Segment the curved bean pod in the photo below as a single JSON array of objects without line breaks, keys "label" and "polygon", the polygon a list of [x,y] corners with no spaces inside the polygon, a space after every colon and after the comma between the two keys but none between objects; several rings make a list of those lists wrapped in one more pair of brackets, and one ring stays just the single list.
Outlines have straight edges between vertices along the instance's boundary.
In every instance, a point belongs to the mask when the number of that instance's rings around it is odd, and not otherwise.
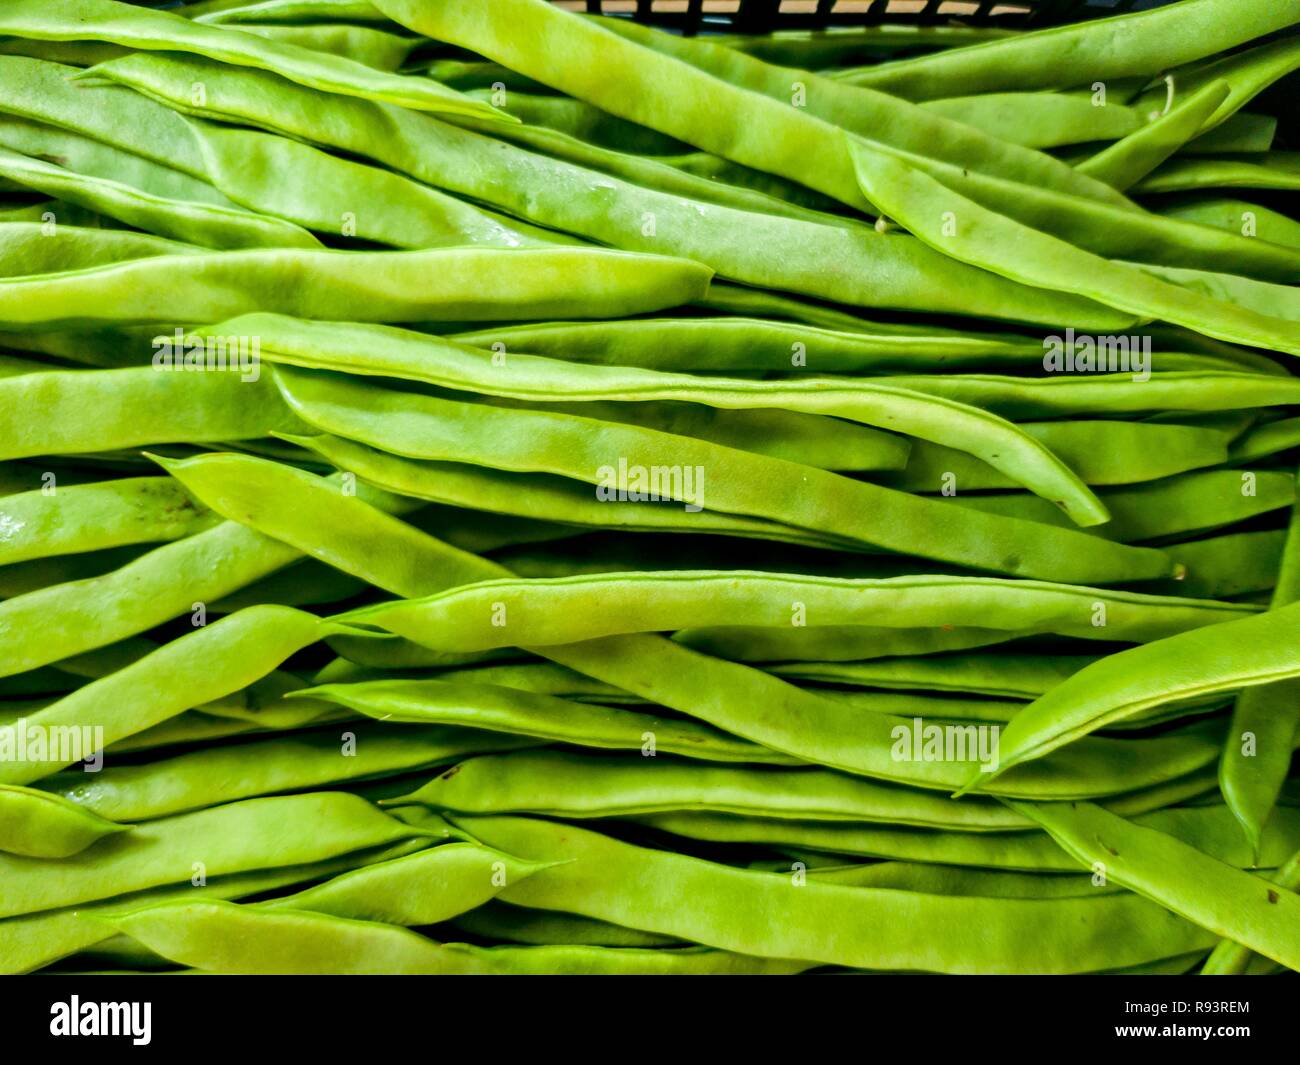
[{"label": "curved bean pod", "polygon": [[[1048,572],[1044,552],[1052,555],[1051,575],[1082,581],[1132,579],[1163,575],[1169,565],[1162,553],[1129,548],[1097,551],[1097,538],[1054,529],[1050,537],[1037,526],[986,520],[975,524],[966,513],[960,531],[940,528],[952,510],[938,503],[789,463],[678,436],[572,416],[460,404],[428,396],[391,393],[282,366],[275,371],[283,393],[295,412],[317,428],[411,458],[462,461],[518,471],[554,473],[590,483],[609,483],[599,471],[614,457],[673,455],[675,466],[708,469],[710,509],[793,524],[828,535],[986,569],[1032,576]],[[783,507],[773,509],[772,490],[789,483]],[[1041,539],[1067,536],[1050,550]],[[1074,563],[1068,576],[1062,569],[1062,556]]]},{"label": "curved bean pod", "polygon": [[[799,954],[815,961],[872,969],[959,972],[1067,972],[1133,964],[1202,946],[1205,934],[1151,904],[1127,895],[1106,895],[1082,899],[1022,900],[963,898],[809,882],[795,890],[788,880],[622,843],[591,832],[528,818],[457,818],[455,822],[491,846],[504,846],[535,861],[569,861],[541,872],[503,892],[502,899],[542,909],[560,909],[740,952],[776,957]],[[694,900],[689,908],[677,904],[683,896]]]},{"label": "curved bean pod", "polygon": [[[1226,804],[1233,810],[1251,843],[1257,847],[1265,824],[1272,812],[1289,771],[1292,750],[1300,738],[1300,681],[1293,680],[1243,691],[1236,701],[1220,767],[1220,783]],[[1293,509],[1269,610],[1280,610],[1300,599],[1300,508]]]},{"label": "curved bean pod", "polygon": [[1127,821],[1091,804],[1013,803],[1012,807],[1042,825],[1063,848],[1087,867],[1103,867],[1108,877],[1167,909],[1296,970],[1300,970],[1300,896],[1216,860],[1170,836]]},{"label": "curved bean pod", "polygon": [[[176,640],[116,672],[88,684],[34,714],[0,730],[0,741],[11,749],[0,762],[0,782],[25,784],[94,754],[96,748],[82,749],[60,746],[57,752],[41,742],[39,748],[28,748],[42,738],[95,725],[95,741],[107,744],[141,731],[196,705],[246,687],[297,651],[321,638],[331,628],[313,615],[283,607],[260,606],[226,617]],[[223,649],[218,665],[212,665],[213,648]]]},{"label": "curved bean pod", "polygon": [[1045,755],[1109,723],[1167,703],[1300,677],[1300,646],[1290,639],[1300,618],[1300,604],[1175,635],[1111,655],[1083,669],[1027,707],[1003,732],[998,769],[975,774],[967,787],[987,780],[1015,765]]},{"label": "curved bean pod", "polygon": [[504,117],[496,110],[426,79],[408,78],[379,71],[347,59],[244,33],[232,32],[186,19],[164,11],[145,10],[111,0],[58,0],[54,3],[28,0],[13,0],[0,15],[0,32],[29,39],[46,40],[100,40],[144,50],[191,51],[229,64],[261,68],[327,93],[345,93],[431,111]]},{"label": "curved bean pod", "polygon": [[[837,855],[896,859],[956,866],[1031,872],[1078,873],[1078,863],[1046,834],[1016,833],[961,833],[810,822],[803,823],[713,814],[670,813],[637,818],[638,822],[655,829],[691,838],[724,842],[746,842],[795,851],[817,850]],[[1239,868],[1249,868],[1255,863],[1232,813],[1222,805],[1195,807],[1174,807],[1137,816],[1136,824],[1170,835],[1211,856]],[[1268,829],[1259,860],[1265,865],[1282,864],[1300,845],[1300,816],[1291,808]]]},{"label": "curved bean pod", "polygon": [[126,830],[130,827],[101,817],[72,803],[43,791],[9,785],[0,785],[0,852],[38,858],[64,858],[77,854],[106,836]]},{"label": "curved bean pod", "polygon": [[[543,580],[501,579],[441,592],[425,598],[363,607],[337,618],[343,624],[376,625],[437,649],[478,652],[499,647],[561,644],[635,632],[663,632],[726,623],[799,628],[861,623],[893,627],[983,626],[1021,633],[1050,632],[1087,639],[1150,641],[1255,613],[1251,606],[1102,590],[1041,582],[925,576],[855,580],[753,572],[688,571],[669,574],[601,574]],[[1098,608],[1105,610],[1104,624],[1098,624]]]},{"label": "curved bean pod", "polygon": [[[200,250],[177,242],[124,230],[103,230],[56,221],[53,230],[43,221],[34,220],[30,222],[6,222],[0,228],[3,243],[0,247],[0,278],[78,270],[131,259],[162,255],[180,255]],[[9,342],[4,346],[27,350],[40,350],[23,342]]]},{"label": "curved bean pod", "polygon": [[[1290,506],[1295,500],[1296,486],[1290,473],[1268,469],[1253,471],[1227,469],[1198,471],[1129,487],[1100,490],[1100,495],[1112,513],[1111,521],[1088,532],[1124,543],[1192,533],[1231,524],[1267,512]],[[968,493],[942,498],[952,505],[1052,524],[1065,524],[1060,512],[1027,494]]]},{"label": "curved bean pod", "polygon": [[[1093,420],[1023,423],[1018,427],[1045,445],[1090,485],[1116,485],[1152,480],[1227,462],[1229,437],[1197,426],[1097,419]],[[948,477],[959,492],[1012,487],[1010,478],[972,456],[942,445],[922,441],[913,445],[904,471],[879,475],[881,482],[913,491],[941,491]]]},{"label": "curved bean pod", "polygon": [[[272,382],[261,378],[257,362],[225,345],[218,353],[230,368],[214,372],[184,372],[183,353],[166,373],[147,365],[130,369],[54,371],[0,379],[0,456],[11,458],[56,454],[71,454],[147,444],[231,440],[263,436],[275,429],[291,431],[302,424],[285,409]],[[40,420],[30,418],[25,412],[37,409],[45,414]]]},{"label": "curved bean pod", "polygon": [[526,400],[603,401],[680,401],[730,409],[770,408],[840,417],[969,451],[1046,498],[1057,500],[1078,524],[1104,523],[1108,515],[1075,474],[1043,445],[1010,424],[976,409],[938,402],[880,384],[841,386],[834,378],[779,384],[568,362],[521,354],[508,356],[509,373],[502,375],[498,357],[448,340],[389,328],[302,322],[271,315],[253,315],[212,327],[217,335],[258,335],[263,353],[273,361],[309,368],[402,378],[450,388]]},{"label": "curved bean pod", "polygon": [[132,478],[59,488],[48,495],[43,489],[0,497],[0,529],[4,530],[0,545],[0,564],[67,553],[93,551],[131,544],[181,539],[212,524],[211,516],[192,502],[169,478]]},{"label": "curved bean pod", "polygon": [[528,745],[528,740],[465,729],[439,728],[388,728],[372,723],[346,723],[336,728],[196,750],[138,765],[115,766],[71,780],[58,775],[43,784],[83,809],[114,819],[150,820],[228,802],[282,792],[307,790],[420,770],[478,753]]},{"label": "curved bean pod", "polygon": [[476,844],[459,842],[433,847],[412,854],[350,871],[318,885],[261,904],[265,910],[303,910],[330,916],[408,926],[437,924],[475,908],[495,897],[502,889],[545,867]]},{"label": "curved bean pod", "polygon": [[321,248],[320,242],[304,229],[290,223],[237,208],[207,202],[170,199],[109,179],[82,174],[0,147],[0,175],[35,190],[96,211],[162,237],[216,249],[265,248]]},{"label": "curved bean pod", "polygon": [[105,917],[115,926],[167,958],[208,972],[302,974],[423,974],[427,975],[514,974],[691,974],[793,973],[810,967],[804,962],[752,958],[715,950],[624,949],[576,946],[483,948],[461,944],[439,944],[403,928],[291,910],[271,911],[225,901],[163,903],[146,909]]},{"label": "curved bean pod", "polygon": [[[711,273],[706,267],[686,260],[592,248],[537,247],[513,249],[464,248],[384,252],[278,249],[187,255],[182,261],[165,256],[42,277],[0,280],[0,322],[12,324],[94,321],[215,321],[258,310],[273,310],[305,317],[346,316],[355,320],[492,320],[534,316],[620,316],[686,303],[705,292]],[[179,289],[166,283],[180,268],[189,282]],[[430,288],[428,277],[437,275],[440,285]]]},{"label": "curved bean pod", "polygon": [[6,890],[0,905],[0,917],[46,911],[165,885],[186,883],[195,876],[194,862],[200,862],[207,878],[319,861],[423,835],[420,831],[390,817],[362,799],[344,792],[325,792],[306,795],[248,800],[161,820],[109,836],[76,855],[55,861],[0,855]]},{"label": "curved bean pod", "polygon": [[480,682],[432,680],[378,680],[344,684],[324,684],[298,692],[299,696],[333,702],[382,721],[423,722],[483,729],[588,747],[638,750],[653,742],[654,749],[706,761],[743,762],[789,765],[797,760],[693,721],[664,718]]},{"label": "curved bean pod", "polygon": [[1232,87],[1222,80],[1207,83],[1168,112],[1146,126],[1129,134],[1079,165],[1075,168],[1122,191],[1134,185],[1204,130],[1210,127],[1212,118],[1229,97]]},{"label": "curved bean pod", "polygon": [[[1245,106],[1267,87],[1296,70],[1300,63],[1300,44],[1292,35],[1208,61],[1195,63],[1172,73],[1179,93],[1194,93],[1210,83],[1222,80],[1230,86],[1230,94],[1212,118],[1210,125],[1218,126]],[[1146,93],[1136,101],[1135,107],[1154,106],[1158,98],[1162,106],[1166,89],[1161,86]]]},{"label": "curved bean pod", "polygon": [[1194,0],[1175,9],[1156,9],[1054,28],[870,68],[852,81],[915,100],[1002,89],[1020,90],[1061,88],[1084,67],[1094,80],[1151,75],[1291,26],[1300,20],[1300,8],[1291,0]]},{"label": "curved bean pod", "polygon": [[546,817],[581,819],[636,816],[678,810],[705,811],[798,820],[866,822],[977,832],[1029,829],[1033,821],[990,800],[958,802],[935,794],[871,782],[818,769],[749,769],[634,757],[586,756],[548,750],[507,755],[474,757],[458,763],[401,799],[460,814],[533,814]]},{"label": "curved bean pod", "polygon": [[[1138,267],[1108,260],[995,213],[944,186],[898,158],[882,152],[869,153],[849,143],[863,185],[889,216],[896,218],[921,239],[956,258],[1022,282],[1074,293],[1147,318],[1157,318],[1183,325],[1218,339],[1300,355],[1300,346],[1280,319],[1239,305],[1199,298],[1177,285],[1163,282]],[[943,219],[954,214],[960,221],[951,234],[945,232]]]}]

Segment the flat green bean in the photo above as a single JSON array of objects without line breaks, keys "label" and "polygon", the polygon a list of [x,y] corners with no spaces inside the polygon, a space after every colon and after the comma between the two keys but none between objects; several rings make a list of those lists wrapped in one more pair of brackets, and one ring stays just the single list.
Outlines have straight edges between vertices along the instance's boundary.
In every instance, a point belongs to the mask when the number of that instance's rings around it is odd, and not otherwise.
[{"label": "flat green bean", "polygon": [[[211,372],[184,372],[183,353],[167,373],[150,366],[116,370],[58,370],[0,380],[3,408],[0,453],[4,458],[65,454],[176,441],[214,441],[263,436],[273,430],[291,430],[302,425],[283,408],[272,381],[260,377],[259,364],[228,348],[220,352],[230,368]],[[46,414],[43,420],[30,419],[26,412],[37,408]]]},{"label": "flat green bean", "polygon": [[464,729],[442,728],[394,728],[367,722],[349,723],[334,728],[191,751],[141,765],[113,766],[76,780],[58,776],[47,779],[43,785],[84,809],[115,820],[150,820],[228,802],[282,792],[307,790],[424,769],[472,754],[525,745],[527,740]]},{"label": "flat green bean", "polygon": [[127,826],[99,816],[59,797],[37,790],[9,785],[0,785],[0,852],[38,858],[64,858],[77,854],[104,837],[127,830]]},{"label": "flat green bean", "polygon": [[984,626],[1018,633],[1049,632],[1086,639],[1147,641],[1246,617],[1255,612],[1250,606],[1020,580],[923,576],[859,580],[754,572],[687,571],[679,573],[599,574],[549,580],[499,579],[440,592],[424,598],[366,606],[338,617],[341,624],[378,626],[439,650],[478,651],[500,647],[563,644],[635,632],[662,632],[724,624],[795,628],[863,624],[888,627]]},{"label": "flat green bean", "polygon": [[610,947],[663,947],[681,944],[678,939],[614,925],[607,922],[551,911],[531,910],[493,900],[478,908],[465,913],[452,920],[453,927],[477,937],[534,945],[575,944]]},{"label": "flat green bean", "polygon": [[[674,507],[650,507],[630,501],[602,501],[584,487],[567,478],[545,474],[517,473],[457,462],[424,461],[400,457],[338,436],[322,434],[291,438],[321,455],[337,468],[354,474],[362,481],[399,495],[492,512],[495,522],[504,523],[510,515],[521,521],[564,522],[575,527],[553,526],[559,536],[591,527],[644,531],[701,532],[859,551],[865,546],[768,520],[707,511],[691,514]],[[443,527],[439,535],[451,541],[451,529]],[[498,544],[478,548],[485,551]],[[539,537],[525,537],[523,543]]]},{"label": "flat green bean", "polygon": [[90,918],[95,914],[130,906],[138,906],[181,896],[196,898],[237,898],[256,895],[358,868],[367,863],[403,855],[426,845],[426,839],[414,839],[391,845],[347,853],[335,858],[293,866],[217,876],[199,886],[187,880],[182,885],[152,889],[77,905],[68,909],[46,911],[2,920],[0,925],[5,937],[5,950],[0,956],[0,972],[7,974],[29,971],[87,949],[95,949],[115,935],[112,928]]},{"label": "flat green bean", "polygon": [[392,844],[422,833],[392,818],[360,798],[343,792],[323,792],[306,795],[248,800],[172,817],[108,836],[75,855],[57,861],[0,855],[7,890],[0,906],[0,917],[40,912],[142,890],[205,878],[321,861],[370,847]]},{"label": "flat green bean", "polygon": [[657,758],[594,756],[545,751],[471,758],[456,764],[401,800],[461,814],[525,813],[561,818],[625,817],[678,810],[706,811],[805,820],[870,822],[976,832],[1030,829],[1032,821],[992,800],[958,802],[938,795],[810,768],[778,769],[710,766]]},{"label": "flat green bean", "polygon": [[[321,232],[339,232],[402,248],[421,248],[456,245],[509,247],[578,242],[474,206],[392,172],[333,156],[288,138],[194,120],[193,130],[203,153],[203,167],[210,181],[236,204]],[[274,178],[288,171],[300,174],[303,182],[288,187]]]},{"label": "flat green bean", "polygon": [[[837,855],[895,859],[957,866],[1031,872],[1078,873],[1078,863],[1045,834],[1019,833],[959,833],[865,825],[853,826],[828,823],[782,821],[714,814],[671,813],[637,818],[640,823],[658,830],[701,840],[756,843],[788,850],[817,850]],[[1242,869],[1256,864],[1231,812],[1222,805],[1171,807],[1135,817],[1135,823],[1170,835],[1221,861]],[[1265,866],[1283,863],[1300,843],[1300,817],[1291,808],[1267,830],[1259,861]]]},{"label": "flat green bean", "polygon": [[1103,868],[1107,877],[1189,920],[1295,969],[1300,969],[1300,896],[1227,865],[1174,838],[1127,821],[1091,804],[1013,803],[1012,807],[1041,824],[1064,849],[1086,866]]},{"label": "flat green bean", "polygon": [[454,679],[380,680],[343,684],[324,684],[301,691],[298,696],[333,702],[382,721],[430,723],[491,730],[553,742],[566,742],[588,747],[623,749],[651,749],[707,761],[746,762],[787,765],[796,760],[694,721],[655,717],[650,714],[576,702],[558,696],[501,687],[485,679],[481,681]]},{"label": "flat green bean", "polygon": [[[880,152],[870,154],[849,145],[865,188],[894,216],[925,242],[964,261],[1026,283],[1070,291],[1147,318],[1161,318],[1219,339],[1300,354],[1300,348],[1284,325],[1284,320],[1237,305],[1196,296],[1179,286],[1161,281],[1140,268],[1108,260],[992,212],[946,187],[899,159]],[[948,233],[943,218],[955,215],[961,222]]]},{"label": "flat green bean", "polygon": [[[335,98],[324,122],[316,94],[260,72],[181,58],[136,54],[97,68],[97,72],[198,116],[253,124],[371,158],[417,179],[548,227],[622,248],[675,252],[746,283],[808,293],[840,302],[1049,322],[1064,320],[1093,323],[1098,328],[1124,328],[1133,319],[1092,302],[1012,285],[977,270],[965,271],[915,240],[861,226],[845,228],[688,199],[509,145],[490,136],[439,121],[431,116],[358,99]],[[190,89],[196,78],[207,85],[213,106],[194,106]],[[86,123],[76,110],[59,116],[62,123]],[[561,310],[538,317],[564,317]]]},{"label": "flat green bean", "polygon": [[1238,200],[1221,197],[1211,197],[1164,205],[1157,205],[1156,210],[1163,215],[1248,234],[1254,234],[1260,239],[1292,247],[1300,247],[1300,222],[1267,207]]},{"label": "flat green bean", "polygon": [[304,910],[332,916],[410,926],[437,924],[473,909],[495,897],[501,889],[546,868],[473,843],[449,843],[345,873],[326,882],[261,904],[266,910]]},{"label": "flat green bean", "polygon": [[159,236],[210,248],[319,248],[321,243],[305,230],[292,224],[233,207],[204,202],[167,199],[117,181],[82,174],[0,147],[0,175],[31,188],[115,218]]},{"label": "flat green bean", "polygon": [[[873,969],[960,972],[1074,972],[1141,962],[1203,945],[1205,934],[1149,903],[1127,895],[1101,895],[1084,899],[987,900],[825,884],[813,880],[795,889],[787,879],[735,869],[679,855],[637,847],[590,832],[527,818],[457,818],[455,822],[491,846],[509,845],[512,852],[536,861],[570,861],[538,873],[501,893],[504,900],[539,908],[564,910],[745,953],[777,957],[798,954],[815,961]],[[682,897],[693,899],[690,908],[679,905]]]},{"label": "flat green bean", "polygon": [[[1220,783],[1226,803],[1233,810],[1250,842],[1257,847],[1265,824],[1274,808],[1290,768],[1292,750],[1300,737],[1300,682],[1291,680],[1241,692],[1234,706],[1232,719],[1220,766]],[[1300,507],[1292,512],[1270,605],[1270,612],[1283,610],[1300,598]]]},{"label": "flat green bean", "polygon": [[[1202,427],[1096,419],[1091,420],[1021,423],[1019,427],[1052,450],[1089,485],[1117,485],[1154,480],[1195,469],[1223,464],[1228,456],[1228,434],[1217,434]],[[916,491],[941,491],[946,485],[960,492],[1013,487],[1007,476],[975,458],[944,446],[922,441],[912,446],[905,469],[901,473],[881,475],[878,479],[891,486]]]},{"label": "flat green bean", "polygon": [[[0,280],[0,321],[8,325],[89,321],[146,322],[161,320],[214,321],[258,310],[272,310],[309,317],[344,314],[358,320],[466,319],[509,320],[520,316],[618,316],[687,303],[707,289],[709,269],[687,260],[590,248],[539,247],[511,249],[468,248],[363,252],[281,249],[187,255],[182,259],[164,256],[40,277]],[[188,283],[178,288],[167,283],[181,269]],[[431,274],[440,278],[436,289],[427,284]]]},{"label": "flat green bean", "polygon": [[[165,255],[180,255],[199,250],[180,243],[126,230],[108,230],[79,226],[59,221],[52,212],[42,212],[49,215],[49,219],[26,222],[7,222],[0,226],[0,277],[6,278],[78,270],[131,259]],[[26,345],[7,343],[6,346],[21,346],[31,351]]]},{"label": "flat green bean", "polygon": [[1173,159],[1167,162],[1132,188],[1134,195],[1148,195],[1225,188],[1251,188],[1295,191],[1300,188],[1300,153],[1275,152],[1241,158],[1222,158]]},{"label": "flat green bean", "polygon": [[696,974],[792,973],[810,967],[797,961],[757,959],[717,950],[679,950],[561,946],[481,948],[462,944],[440,944],[393,925],[331,917],[296,910],[270,911],[222,901],[162,903],[146,909],[112,915],[112,924],[170,959],[210,972],[300,974],[389,974],[461,975],[478,974]]},{"label": "flat green bean", "polygon": [[[0,762],[0,782],[28,784],[91,755],[107,744],[146,729],[193,706],[243,688],[271,670],[291,654],[321,638],[330,628],[313,615],[283,607],[258,606],[212,623],[174,641],[118,671],[82,687],[40,711],[0,730],[0,740],[9,748]],[[66,733],[93,728],[92,738],[79,744],[69,743]],[[216,647],[224,650],[220,663],[196,670],[196,663],[207,663]],[[34,632],[29,638],[44,639],[44,632]]]},{"label": "flat green bean", "polygon": [[[274,373],[293,411],[314,427],[411,458],[464,461],[498,468],[559,474],[581,481],[611,485],[602,467],[616,476],[619,490],[630,488],[626,475],[608,463],[616,456],[674,456],[673,466],[708,469],[710,509],[757,518],[773,518],[827,535],[986,569],[1032,576],[1044,573],[1081,581],[1132,579],[1163,575],[1170,565],[1162,554],[1131,548],[1096,551],[1097,538],[1055,529],[1050,539],[1067,537],[1049,550],[1037,526],[964,518],[960,548],[952,541],[953,529],[941,529],[953,507],[806,467],[678,436],[572,416],[460,404],[428,396],[386,393],[349,382],[280,366]],[[783,507],[773,508],[772,492],[782,483],[790,486]],[[1061,555],[1075,563],[1066,575]]]},{"label": "flat green bean", "polygon": [[1111,722],[1171,702],[1250,687],[1300,676],[1300,648],[1288,644],[1285,634],[1292,631],[1300,612],[1300,604],[1175,635],[1110,655],[1080,671],[1030,705],[1003,731],[999,767],[989,775],[981,771],[971,778],[971,784],[1055,750]]},{"label": "flat green bean", "polygon": [[1129,189],[1209,126],[1211,118],[1230,95],[1231,88],[1226,81],[1214,81],[1205,85],[1150,124],[1127,135],[1097,154],[1079,164],[1076,169],[1121,190]]},{"label": "flat green bean", "polygon": [[988,91],[1066,88],[1085,69],[1089,80],[1097,81],[1154,74],[1288,27],[1300,20],[1300,11],[1292,0],[1193,0],[1179,5],[1058,27],[874,67],[853,78],[853,82],[916,100]]},{"label": "flat green bean", "polygon": [[1041,443],[1009,424],[978,409],[948,404],[882,385],[851,384],[841,388],[835,379],[774,383],[715,377],[704,378],[652,370],[566,362],[523,354],[507,355],[510,374],[502,376],[498,357],[451,341],[389,328],[310,323],[266,315],[254,315],[212,327],[216,335],[258,335],[261,352],[270,360],[309,368],[339,370],[352,374],[398,377],[449,388],[525,400],[604,401],[687,401],[727,409],[776,408],[788,411],[835,416],[943,444],[974,454],[1040,495],[1058,501],[1078,524],[1089,525],[1106,521],[1107,515],[1076,475]]},{"label": "flat green bean", "polygon": [[771,671],[782,676],[822,683],[847,684],[871,688],[963,692],[1014,699],[1030,699],[1045,693],[1085,666],[1097,660],[1096,655],[1039,655],[1002,653],[998,654],[953,654],[914,658],[903,657],[865,662],[797,662],[772,665]]},{"label": "flat green bean", "polygon": [[864,323],[861,331],[838,330],[750,318],[736,317],[697,319],[639,319],[632,321],[542,323],[481,328],[447,338],[477,347],[585,362],[688,372],[790,371],[804,367],[823,373],[900,370],[927,371],[940,366],[1023,365],[1041,361],[1042,345],[1017,336],[946,331],[939,327],[915,333]]},{"label": "flat green bean", "polygon": [[125,478],[118,480],[17,493],[0,498],[0,564],[67,553],[102,550],[123,545],[180,539],[206,527],[212,520],[167,478]]},{"label": "flat green bean", "polygon": [[[1201,975],[1235,975],[1248,972],[1254,957],[1250,949],[1230,939],[1224,939],[1213,951],[1201,971]],[[1293,892],[1300,889],[1300,851],[1269,879],[1285,891]]]},{"label": "flat green bean", "polygon": [[111,0],[12,0],[0,15],[0,32],[30,39],[59,40],[100,40],[144,50],[190,51],[230,64],[261,68],[327,93],[343,93],[382,100],[409,107],[449,113],[500,115],[498,111],[426,79],[407,78],[378,71],[344,58],[285,43],[194,22],[165,11],[152,11]]}]

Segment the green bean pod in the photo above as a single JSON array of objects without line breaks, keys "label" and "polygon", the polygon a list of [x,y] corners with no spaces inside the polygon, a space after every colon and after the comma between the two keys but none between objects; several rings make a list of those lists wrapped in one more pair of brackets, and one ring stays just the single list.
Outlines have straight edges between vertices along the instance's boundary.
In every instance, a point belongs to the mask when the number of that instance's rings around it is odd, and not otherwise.
[{"label": "green bean pod", "polygon": [[0,785],[0,851],[35,858],[65,858],[79,853],[106,836],[127,830],[129,826],[106,819],[47,792],[10,785]]},{"label": "green bean pod", "polygon": [[109,0],[63,0],[59,4],[13,0],[0,15],[0,32],[29,39],[48,40],[100,40],[144,50],[190,51],[227,63],[264,69],[326,93],[342,93],[389,101],[407,107],[452,113],[500,115],[496,110],[428,80],[384,73],[347,59],[290,44],[201,24],[165,11],[147,10]]},{"label": "green bean pod", "polygon": [[[26,784],[94,754],[105,745],[148,728],[199,703],[245,687],[297,651],[319,639],[330,628],[313,615],[283,607],[261,606],[224,618],[165,645],[131,665],[80,688],[42,710],[0,730],[0,743],[10,748],[0,763],[0,782]],[[48,737],[94,730],[79,744],[49,746]],[[214,648],[223,649],[217,664],[213,666]],[[31,638],[48,639],[42,631]]]},{"label": "green bean pod", "polygon": [[[802,955],[814,961],[871,969],[958,972],[1078,972],[1137,963],[1201,947],[1207,938],[1201,930],[1129,895],[1033,900],[964,898],[809,882],[797,887],[788,879],[740,870],[684,856],[632,846],[591,832],[523,818],[456,818],[456,822],[489,845],[504,846],[535,861],[569,861],[539,873],[501,893],[504,900],[543,909],[563,910],[744,953],[775,957]],[[682,897],[693,899],[690,907],[679,905]]]},{"label": "green bean pod", "polygon": [[1090,804],[1015,803],[1012,807],[1041,824],[1063,848],[1083,864],[1104,870],[1107,877],[1180,915],[1294,969],[1300,971],[1300,896],[1229,866],[1172,837],[1125,820]]},{"label": "green bean pod", "polygon": [[527,740],[466,729],[440,728],[394,728],[372,723],[345,723],[331,728],[191,751],[140,765],[112,766],[78,780],[57,774],[43,784],[84,809],[112,819],[149,820],[229,802],[277,793],[321,788],[424,769],[472,754],[529,745]]},{"label": "green bean pod", "polygon": [[588,747],[659,751],[707,761],[790,765],[797,759],[730,736],[704,724],[572,701],[552,695],[516,690],[481,681],[422,680],[378,680],[344,684],[322,684],[295,694],[332,702],[383,721],[454,725]]},{"label": "green bean pod", "polygon": [[147,889],[232,874],[314,862],[419,836],[421,832],[390,817],[358,797],[342,792],[325,792],[304,795],[248,800],[161,820],[112,835],[68,858],[49,860],[0,855],[6,890],[0,905],[0,917],[47,911]]},{"label": "green bean pod", "polygon": [[1163,704],[1300,677],[1300,647],[1287,638],[1300,619],[1300,603],[1250,617],[1189,631],[1111,655],[1083,669],[1027,707],[1004,732],[999,769],[975,774],[970,783],[984,783],[998,772],[1057,749],[1109,723]]},{"label": "green bean pod", "polygon": [[549,580],[502,579],[436,593],[428,598],[367,606],[336,618],[342,624],[375,625],[438,649],[474,652],[507,646],[543,646],[638,632],[660,632],[727,623],[794,628],[862,624],[891,627],[985,626],[1019,633],[1050,632],[1087,639],[1146,641],[1254,614],[1249,606],[1118,592],[1038,582],[978,578],[914,577],[848,580],[753,572],[688,571],[670,574],[601,574]]},{"label": "green bean pod", "polygon": [[321,248],[320,242],[300,226],[241,209],[200,201],[187,201],[165,198],[114,180],[81,174],[7,149],[0,149],[0,174],[41,192],[86,207],[165,238],[217,249],[264,248]]},{"label": "green bean pod", "polygon": [[805,962],[744,957],[724,951],[701,949],[674,950],[570,946],[485,948],[461,944],[441,944],[393,925],[331,917],[299,910],[273,911],[221,901],[164,903],[137,911],[116,913],[104,919],[167,958],[207,972],[319,975],[324,974],[492,975],[561,974],[604,975],[793,973],[811,967]]}]

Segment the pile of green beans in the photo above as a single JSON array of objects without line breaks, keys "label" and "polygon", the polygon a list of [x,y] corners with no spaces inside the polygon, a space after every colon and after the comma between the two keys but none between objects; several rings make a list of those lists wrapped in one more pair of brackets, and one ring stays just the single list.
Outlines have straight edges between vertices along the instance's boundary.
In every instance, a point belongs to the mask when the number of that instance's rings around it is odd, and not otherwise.
[{"label": "pile of green beans", "polygon": [[209,0],[176,7],[105,0],[7,0],[0,21],[0,973],[454,974],[1263,973],[1300,969],[1300,295],[1300,125],[1285,104],[1300,86],[1300,0],[1179,0],[1144,12],[1027,33],[949,26],[685,37],[536,0]]}]

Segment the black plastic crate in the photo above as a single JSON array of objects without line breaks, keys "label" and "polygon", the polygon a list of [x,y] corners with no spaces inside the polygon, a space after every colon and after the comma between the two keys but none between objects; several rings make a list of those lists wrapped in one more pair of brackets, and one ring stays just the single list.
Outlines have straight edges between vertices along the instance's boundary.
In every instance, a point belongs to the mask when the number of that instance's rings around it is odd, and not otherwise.
[{"label": "black plastic crate", "polygon": [[861,28],[886,23],[931,26],[951,24],[1019,29],[1038,28],[1151,9],[1174,0],[815,0],[815,5],[806,0],[633,0],[631,8],[628,0],[585,0],[586,12],[632,19],[690,35],[702,32],[766,33],[778,30],[817,30],[833,28]]}]

